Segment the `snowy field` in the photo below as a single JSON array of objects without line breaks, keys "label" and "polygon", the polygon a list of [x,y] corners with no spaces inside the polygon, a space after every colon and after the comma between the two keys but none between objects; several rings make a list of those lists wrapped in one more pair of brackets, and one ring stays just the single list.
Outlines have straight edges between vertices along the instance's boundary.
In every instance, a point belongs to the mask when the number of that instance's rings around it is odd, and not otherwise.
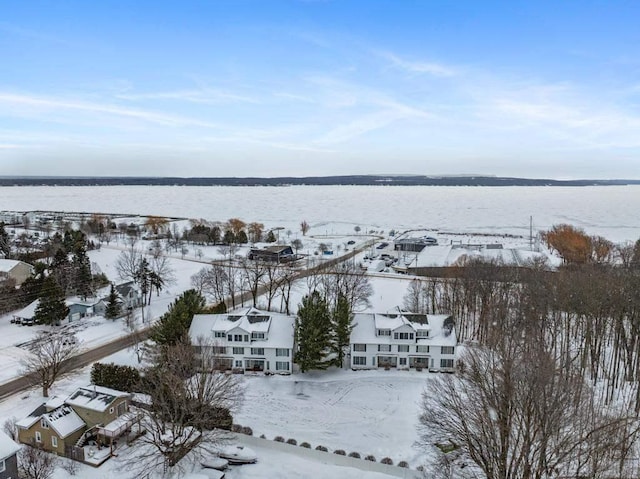
[{"label": "snowy field", "polygon": [[331,450],[342,449],[348,453],[353,451],[358,452],[363,456],[372,454],[379,460],[386,456],[391,457],[395,463],[404,460],[414,467],[423,464],[424,453],[413,446],[418,439],[417,423],[420,395],[434,374],[425,372],[372,370],[368,371],[341,371],[308,373],[289,376],[276,376],[272,377],[250,376],[245,379],[246,385],[245,400],[240,413],[236,415],[236,422],[252,427],[255,436],[263,434],[270,439],[279,436],[309,442],[312,446],[323,445]]},{"label": "snowy field", "polygon": [[0,210],[32,210],[77,211],[170,216],[224,221],[235,216],[247,222],[260,221],[270,228],[280,226],[298,233],[300,221],[305,220],[312,226],[310,234],[352,233],[356,224],[363,230],[430,228],[443,232],[501,233],[529,236],[529,217],[533,216],[534,230],[544,230],[557,223],[569,223],[585,229],[589,234],[600,234],[615,242],[634,241],[640,237],[640,222],[636,213],[640,208],[640,186],[550,187],[504,187],[336,186],[241,187],[132,186],[66,187],[4,187],[0,188]]}]

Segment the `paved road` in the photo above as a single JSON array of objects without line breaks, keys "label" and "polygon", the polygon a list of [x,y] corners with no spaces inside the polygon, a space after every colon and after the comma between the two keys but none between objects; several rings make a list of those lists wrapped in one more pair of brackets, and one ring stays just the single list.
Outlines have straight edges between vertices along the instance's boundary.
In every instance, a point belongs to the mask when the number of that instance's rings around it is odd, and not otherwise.
[{"label": "paved road", "polygon": [[[117,352],[130,346],[140,339],[145,339],[150,331],[147,329],[134,334],[122,337],[82,353],[69,359],[65,364],[65,368],[69,371],[86,366],[92,363]],[[8,396],[22,391],[39,383],[29,376],[22,376],[9,381],[0,385],[0,400]]]}]

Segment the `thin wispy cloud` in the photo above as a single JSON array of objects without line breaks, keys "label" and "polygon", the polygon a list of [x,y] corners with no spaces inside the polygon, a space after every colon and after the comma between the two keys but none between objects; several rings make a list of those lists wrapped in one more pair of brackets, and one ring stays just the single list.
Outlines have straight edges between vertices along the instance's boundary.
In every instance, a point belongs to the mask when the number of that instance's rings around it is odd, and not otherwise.
[{"label": "thin wispy cloud", "polygon": [[391,52],[378,52],[379,56],[389,61],[392,66],[409,73],[416,74],[425,74],[437,77],[451,77],[457,74],[456,70],[447,65],[435,62],[421,61],[414,61],[405,59]]},{"label": "thin wispy cloud", "polygon": [[164,100],[173,100],[201,104],[242,103],[251,103],[255,104],[260,103],[258,99],[221,90],[210,89],[194,90],[182,90],[147,93],[128,93],[116,95],[116,98],[121,99],[135,101]]},{"label": "thin wispy cloud", "polygon": [[98,114],[105,114],[136,119],[155,124],[171,126],[194,126],[219,129],[220,125],[198,119],[138,109],[134,109],[106,103],[98,103],[62,98],[45,97],[22,94],[4,93],[0,92],[0,105],[19,109],[23,108],[22,112],[27,114],[35,109],[40,110],[54,111],[58,110],[75,111]]}]

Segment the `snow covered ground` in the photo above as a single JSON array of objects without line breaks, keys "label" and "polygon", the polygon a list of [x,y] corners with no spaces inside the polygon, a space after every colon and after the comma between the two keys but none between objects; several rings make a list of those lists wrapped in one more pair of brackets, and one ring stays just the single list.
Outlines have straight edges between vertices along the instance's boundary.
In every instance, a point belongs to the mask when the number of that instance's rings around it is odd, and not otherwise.
[{"label": "snow covered ground", "polygon": [[[235,422],[252,427],[255,437],[263,433],[270,439],[278,435],[312,443],[312,447],[321,444],[331,449],[343,448],[347,453],[354,451],[375,455],[378,461],[387,455],[395,461],[406,460],[414,467],[423,463],[424,453],[413,445],[418,438],[416,427],[420,395],[433,376],[429,373],[393,371],[334,371],[282,377],[247,376],[243,378],[245,386],[245,398]],[[292,479],[301,477],[326,478],[361,478],[384,479],[392,476],[331,464],[329,459],[325,463],[295,454],[296,449],[292,447],[292,454],[250,445],[258,454],[258,464],[235,467],[226,474],[229,479],[279,478]],[[0,401],[0,418],[22,418],[43,402],[39,389],[36,388]],[[130,479],[118,458],[112,458],[97,469],[80,464],[77,479]],[[64,397],[77,388],[89,384],[89,366],[56,383],[50,394]],[[102,361],[130,365],[138,365],[131,351],[121,351]],[[68,478],[68,473],[61,468],[56,471],[55,479]],[[200,466],[190,465],[195,469]]]}]

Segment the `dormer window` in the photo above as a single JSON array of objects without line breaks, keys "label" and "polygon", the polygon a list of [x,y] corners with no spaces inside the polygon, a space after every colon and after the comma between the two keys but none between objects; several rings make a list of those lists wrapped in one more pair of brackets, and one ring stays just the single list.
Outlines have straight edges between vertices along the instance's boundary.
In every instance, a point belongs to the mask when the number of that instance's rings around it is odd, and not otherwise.
[{"label": "dormer window", "polygon": [[42,428],[47,429],[49,429],[49,425],[45,419],[43,417],[40,422]]},{"label": "dormer window", "polygon": [[380,336],[389,336],[391,335],[391,331],[387,329],[378,329],[377,331],[377,335]]},{"label": "dormer window", "polygon": [[417,330],[416,333],[416,337],[419,338],[428,338],[429,336],[429,330]]},{"label": "dormer window", "polygon": [[252,332],[251,335],[251,339],[254,340],[264,340],[265,338],[265,333],[263,332]]},{"label": "dormer window", "polygon": [[226,333],[223,331],[214,331],[214,337],[217,338],[224,338],[226,337]]}]

